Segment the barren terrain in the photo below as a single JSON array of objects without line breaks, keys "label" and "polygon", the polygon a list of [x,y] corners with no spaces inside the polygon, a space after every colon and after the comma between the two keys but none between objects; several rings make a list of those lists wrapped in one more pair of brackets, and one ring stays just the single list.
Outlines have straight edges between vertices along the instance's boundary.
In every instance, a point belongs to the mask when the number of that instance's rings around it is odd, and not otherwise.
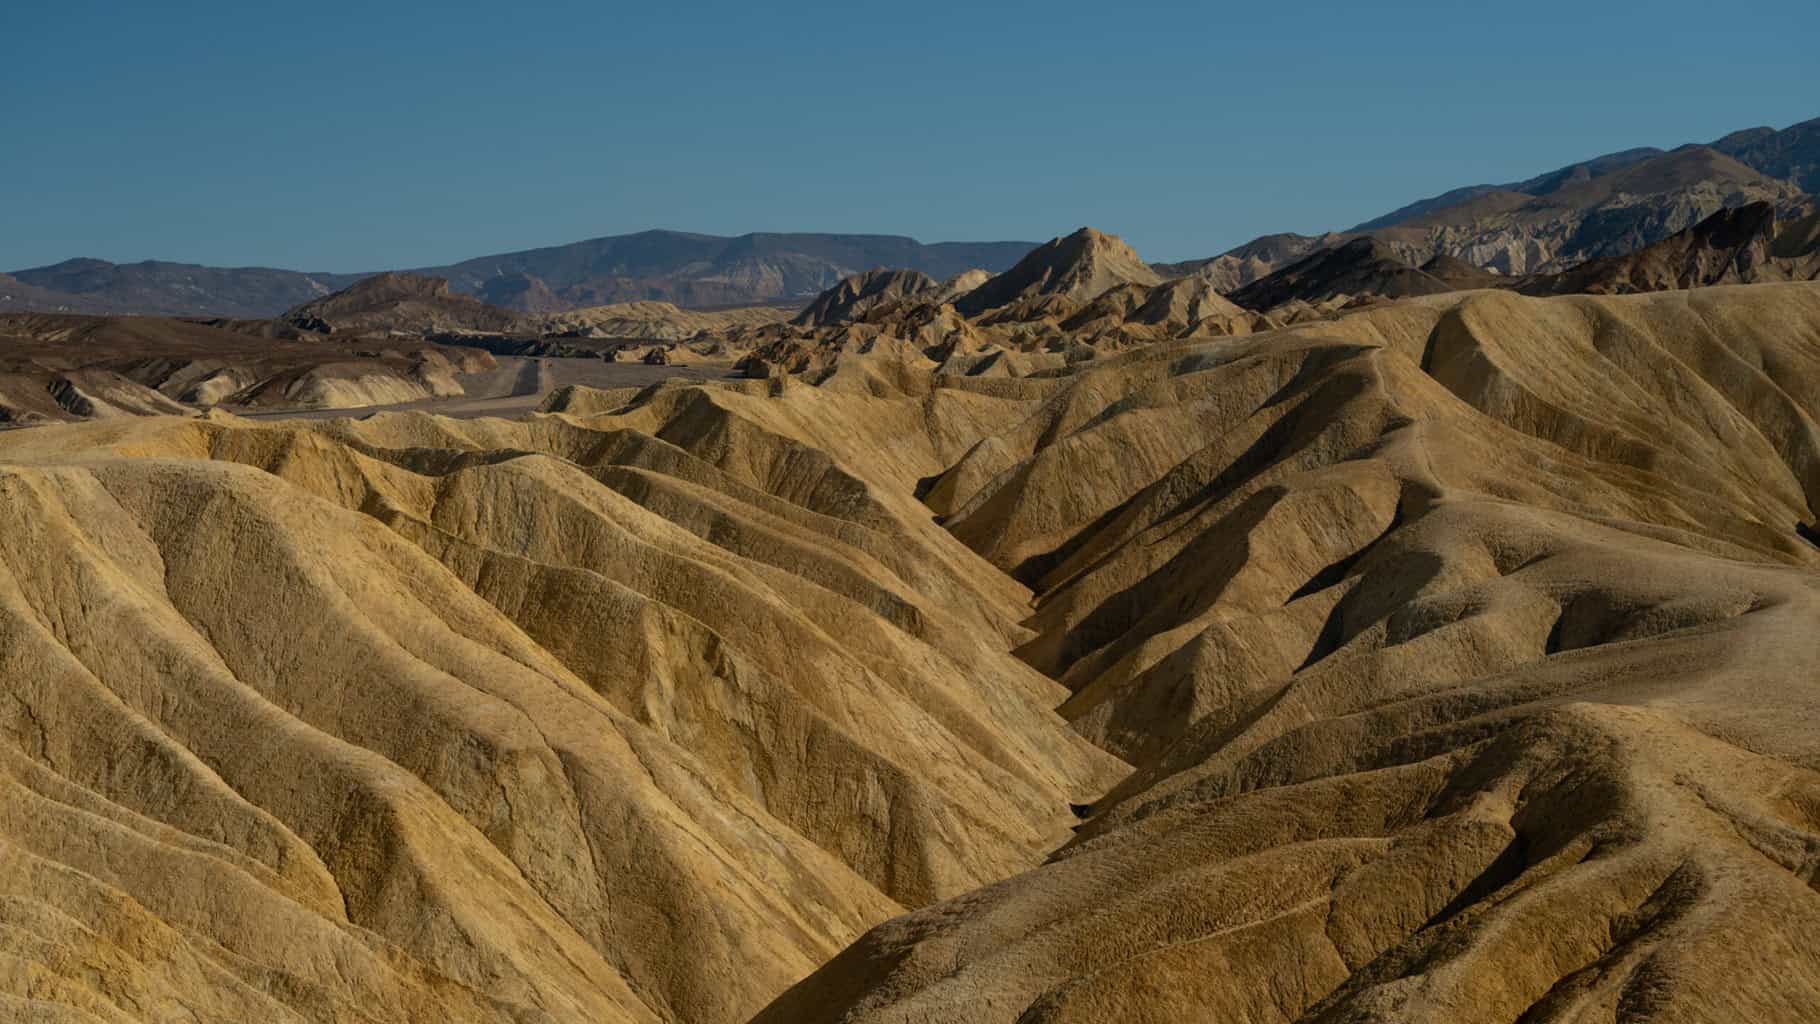
[{"label": "barren terrain", "polygon": [[[1418,295],[1233,335],[1201,333],[1073,352],[969,350],[988,328],[956,325],[934,350],[887,323],[804,335],[823,354],[807,376],[646,381],[679,368],[525,359],[467,379],[465,405],[306,421],[205,414],[120,417],[0,433],[0,756],[4,1013],[39,1020],[548,1021],[1363,1021],[1806,1020],[1820,1003],[1820,547],[1820,283],[1771,283],[1620,296]],[[597,386],[545,376],[588,363]]]}]

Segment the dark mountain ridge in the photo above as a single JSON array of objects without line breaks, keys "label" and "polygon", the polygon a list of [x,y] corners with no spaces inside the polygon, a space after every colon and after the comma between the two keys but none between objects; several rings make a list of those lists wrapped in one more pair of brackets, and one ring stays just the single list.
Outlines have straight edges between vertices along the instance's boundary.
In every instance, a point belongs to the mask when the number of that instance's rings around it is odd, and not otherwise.
[{"label": "dark mountain ridge", "polygon": [[918,271],[880,268],[846,278],[821,294],[790,322],[804,326],[818,326],[855,319],[876,308],[936,291],[941,287],[935,279]]},{"label": "dark mountain ridge", "polygon": [[1552,170],[1526,180],[1502,184],[1481,184],[1456,188],[1410,204],[1352,227],[1349,232],[1362,233],[1402,224],[1471,201],[1492,192],[1513,193],[1535,197],[1548,196],[1568,187],[1611,175],[1656,158],[1696,148],[1708,148],[1729,157],[1766,176],[1788,181],[1805,191],[1820,190],[1820,117],[1779,130],[1764,126],[1732,132],[1701,147],[1690,143],[1667,150],[1654,147],[1640,147],[1609,153]]},{"label": "dark mountain ridge", "polygon": [[1401,261],[1390,247],[1370,236],[1361,236],[1334,248],[1320,250],[1231,293],[1227,298],[1245,308],[1262,312],[1292,301],[1317,302],[1342,296],[1365,295],[1396,298],[1454,291],[1454,286],[1434,274]]},{"label": "dark mountain ridge", "polygon": [[293,308],[282,315],[283,322],[302,331],[337,334],[372,333],[507,332],[523,328],[522,318],[516,313],[452,291],[446,279],[406,272],[390,272],[365,278],[343,290]]},{"label": "dark mountain ridge", "polygon": [[1764,126],[1732,133],[1712,143],[1712,147],[1766,174],[1790,181],[1807,192],[1820,192],[1820,118],[1814,118],[1779,131]]},{"label": "dark mountain ridge", "polygon": [[[878,266],[905,267],[942,279],[976,266],[995,272],[1008,268],[1035,246],[1027,242],[945,242],[926,245],[906,236],[809,233],[755,233],[733,237],[655,230],[475,258],[436,267],[414,268],[407,272],[448,279],[454,291],[527,312],[544,312],[641,299],[656,299],[691,307],[745,305],[807,300],[847,276]],[[0,298],[0,308],[56,308],[65,310],[243,318],[269,317],[347,287],[373,273],[317,273],[268,268],[222,268],[163,261],[118,264],[90,257],[11,273],[23,287],[10,302]]]},{"label": "dark mountain ridge", "polygon": [[[307,272],[260,267],[226,268],[155,260],[121,265],[94,258],[75,258],[51,265],[12,272],[9,276],[50,296],[40,299],[75,312],[130,313],[178,316],[211,316],[249,318],[268,316],[351,285],[365,275]],[[15,308],[37,308],[20,302]]]},{"label": "dark mountain ridge", "polygon": [[1723,284],[1813,280],[1820,277],[1820,214],[1810,209],[1790,219],[1781,218],[1772,204],[1756,203],[1720,211],[1693,227],[1628,254],[1589,261],[1560,274],[1524,283],[1520,289],[1527,294],[1614,294],[1683,289]]}]

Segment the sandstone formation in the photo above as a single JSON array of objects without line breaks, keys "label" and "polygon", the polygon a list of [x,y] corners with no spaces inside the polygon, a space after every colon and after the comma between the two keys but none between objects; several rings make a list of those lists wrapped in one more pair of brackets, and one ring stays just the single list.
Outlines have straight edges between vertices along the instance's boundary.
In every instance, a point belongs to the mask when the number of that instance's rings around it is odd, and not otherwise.
[{"label": "sandstone formation", "polygon": [[0,425],[19,426],[54,420],[100,418],[111,416],[185,414],[216,405],[276,407],[344,408],[462,394],[460,375],[493,369],[496,363],[487,353],[468,348],[448,348],[409,338],[397,348],[368,349],[324,341],[312,342],[255,332],[271,324],[201,323],[161,318],[21,314],[0,317]]},{"label": "sandstone formation", "polygon": [[[981,281],[973,273],[940,285],[905,272],[877,271],[848,280],[823,294],[792,322],[721,334],[726,349],[745,353],[738,366],[750,377],[767,377],[781,373],[818,374],[833,367],[844,353],[865,354],[886,350],[939,363],[939,372],[1020,376],[1045,371],[1073,359],[1173,338],[1241,334],[1278,324],[1275,313],[1252,313],[1223,298],[1203,276],[1189,276],[1161,282],[1117,239],[1086,228],[1067,238],[1054,240],[1006,275]],[[960,310],[971,303],[984,308],[970,317]],[[993,306],[999,294],[1016,295],[1012,301]]]},{"label": "sandstone formation", "polygon": [[1010,655],[1027,596],[934,525],[911,497],[917,481],[960,457],[978,419],[1016,415],[1019,400],[961,392],[934,404],[814,391],[781,403],[758,391],[669,387],[633,396],[569,391],[530,422],[446,421],[415,414],[313,424],[170,418],[18,431],[0,437],[0,496],[14,525],[0,542],[0,625],[10,810],[0,831],[12,852],[5,888],[13,935],[0,988],[12,1002],[124,1020],[146,1010],[237,1020],[743,1020],[871,924],[1029,867],[1068,834],[1069,805],[1093,798],[1124,772],[1051,712],[1065,692]]},{"label": "sandstone formation", "polygon": [[1820,285],[1756,285],[1605,299],[1473,293],[1407,300],[1315,325],[1233,339],[1165,343],[1084,364],[1049,389],[1039,412],[984,438],[924,492],[956,537],[1035,590],[1034,637],[1018,653],[1072,692],[1059,711],[1077,730],[1134,764],[1134,773],[1086,809],[1079,834],[1038,869],[882,925],[775,1002],[758,1021],[1258,1021],[1807,1020],[1820,1000],[1820,907],[1812,883],[1820,834],[1820,706],[1809,683],[1820,660],[1820,555],[1810,538],[1820,486]]},{"label": "sandstone formation", "polygon": [[685,341],[703,335],[780,323],[790,318],[787,310],[776,307],[751,307],[709,311],[685,310],[666,302],[637,301],[569,310],[534,320],[536,328],[544,334],[575,335],[591,338],[648,341]]},{"label": "sandstone formation", "polygon": [[[948,308],[919,306],[923,327],[973,339],[929,350],[898,333],[911,319],[823,327],[808,376],[605,391],[565,387],[524,420],[452,420],[415,412],[319,422],[137,416],[0,433],[0,655],[6,926],[0,1004],[26,1019],[370,1021],[1480,1021],[1599,1019],[1802,1021],[1820,998],[1820,700],[1820,547],[1820,283],[1781,283],[1598,297],[1459,291],[1334,310],[1318,323],[1013,351]],[[1132,282],[1069,308],[1140,311],[1172,293]]]},{"label": "sandstone formation", "polygon": [[1069,235],[1057,238],[1033,250],[1009,270],[981,284],[955,301],[955,309],[968,316],[1053,296],[1083,304],[1120,284],[1151,286],[1161,283],[1161,277],[1138,257],[1121,239],[1084,227]]},{"label": "sandstone formation", "polygon": [[872,310],[936,292],[942,286],[932,278],[917,271],[904,269],[893,270],[880,268],[847,277],[820,295],[790,322],[804,326],[821,326],[826,324],[863,318]]},{"label": "sandstone formation", "polygon": [[420,335],[462,332],[499,333],[525,329],[527,323],[518,315],[469,296],[454,293],[445,279],[406,273],[386,273],[363,279],[343,290],[290,309],[278,320],[306,331],[326,329],[325,333],[381,335],[398,334]]},{"label": "sandstone formation", "polygon": [[930,297],[934,302],[949,303],[981,286],[993,276],[991,272],[983,268],[976,267],[958,273],[941,282]]},{"label": "sandstone formation", "polygon": [[1340,240],[1339,236],[1310,236],[1291,233],[1280,233],[1260,237],[1212,258],[1171,264],[1152,264],[1153,268],[1165,277],[1202,276],[1221,294],[1229,294],[1318,249],[1328,247]]}]

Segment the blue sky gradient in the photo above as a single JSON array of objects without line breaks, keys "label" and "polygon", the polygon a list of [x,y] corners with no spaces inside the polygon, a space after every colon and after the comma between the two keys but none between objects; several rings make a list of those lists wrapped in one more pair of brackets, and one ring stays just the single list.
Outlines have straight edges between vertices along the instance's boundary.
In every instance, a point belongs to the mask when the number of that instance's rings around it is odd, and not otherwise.
[{"label": "blue sky gradient", "polygon": [[1044,239],[1085,223],[1122,235],[1153,261],[1207,256],[1264,232],[1339,229],[1455,185],[1517,179],[1614,149],[1708,140],[1737,127],[1786,125],[1820,114],[1820,3],[1806,2],[1497,5],[1314,3],[1072,5],[467,3],[104,3],[13,4],[0,22],[0,269],[21,269],[79,255],[348,272],[415,265],[657,227],[725,234],[762,230],[897,233],[935,240]]}]

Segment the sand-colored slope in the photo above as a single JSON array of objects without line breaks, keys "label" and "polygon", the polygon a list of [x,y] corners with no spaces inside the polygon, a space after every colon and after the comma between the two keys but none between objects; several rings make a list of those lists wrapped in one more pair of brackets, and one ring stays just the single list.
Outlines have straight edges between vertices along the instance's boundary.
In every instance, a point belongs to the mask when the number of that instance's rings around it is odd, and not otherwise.
[{"label": "sand-colored slope", "polygon": [[60,420],[187,414],[195,408],[226,404],[265,407],[345,408],[463,394],[459,375],[495,369],[493,357],[477,349],[418,343],[404,348],[364,348],[327,341],[322,335],[308,334],[313,340],[277,337],[270,322],[204,323],[153,317],[111,317],[31,314],[0,317],[0,426],[18,426]]},{"label": "sand-colored slope", "polygon": [[125,417],[0,435],[0,844],[0,1014],[57,1020],[540,1021],[1414,1021],[1802,1019],[1820,1000],[1820,698],[1820,547],[1820,284],[1773,284],[1618,297],[1424,296],[1248,336],[1186,338],[1005,368],[1006,349],[937,350],[867,328],[811,377],[558,392],[526,420],[456,420],[415,413],[304,423]]},{"label": "sand-colored slope", "polygon": [[[905,521],[827,455],[744,417],[706,393],[654,390],[623,416],[456,422],[415,415],[270,427],[224,417],[51,428],[7,436],[0,472],[11,530],[1,548],[0,618],[11,698],[6,749],[19,775],[74,809],[20,810],[0,833],[34,858],[6,887],[20,908],[76,927],[18,947],[12,995],[63,1005],[163,1006],[231,1019],[741,1020],[871,924],[907,907],[954,895],[1030,865],[1067,834],[1068,804],[1100,792],[1124,771],[1049,712],[1065,693],[1006,653],[1022,596],[931,524]],[[138,978],[130,999],[80,965],[98,949],[113,959],[100,975]],[[159,937],[102,944],[83,936],[149,929]]]},{"label": "sand-colored slope", "polygon": [[1038,588],[1037,635],[1021,652],[1073,691],[1061,712],[1139,769],[1093,806],[1077,837],[1039,869],[881,926],[769,1008],[760,1021],[1181,1021],[1804,1020],[1820,1002],[1820,903],[1811,884],[1820,843],[1819,552],[1797,529],[1813,522],[1820,341],[1820,287],[1779,284],[1613,299],[1531,300],[1490,292],[1429,298],[1260,337],[1159,346],[1091,364],[1022,423],[982,443],[937,484],[956,535]]},{"label": "sand-colored slope", "polygon": [[956,309],[969,316],[1045,296],[1057,296],[1085,304],[1112,287],[1129,283],[1150,287],[1161,283],[1161,278],[1120,239],[1085,226],[1071,234],[1054,239],[1034,249],[1009,270],[990,279],[955,301]]},{"label": "sand-colored slope", "polygon": [[536,326],[545,333],[580,332],[599,338],[658,339],[676,341],[686,340],[702,332],[727,331],[782,322],[790,317],[789,311],[774,307],[749,307],[713,311],[683,310],[669,303],[654,301],[634,301],[609,305],[575,309],[548,314],[535,320]]}]

